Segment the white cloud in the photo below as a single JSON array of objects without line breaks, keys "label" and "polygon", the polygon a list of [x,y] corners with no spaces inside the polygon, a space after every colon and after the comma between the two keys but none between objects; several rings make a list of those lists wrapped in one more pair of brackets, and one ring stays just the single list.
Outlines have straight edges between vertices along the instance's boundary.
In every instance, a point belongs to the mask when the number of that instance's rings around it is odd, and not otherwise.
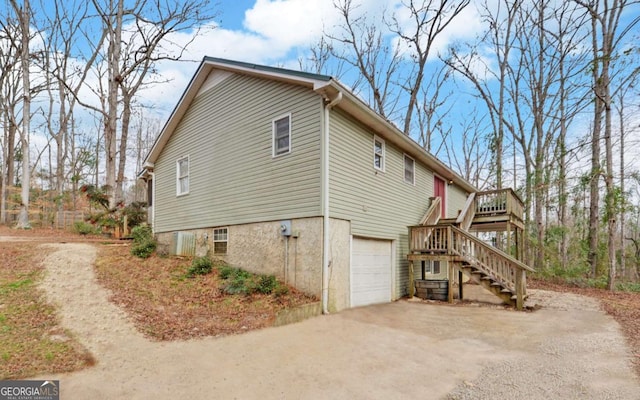
[{"label": "white cloud", "polygon": [[257,0],[255,5],[245,13],[244,25],[247,30],[257,33],[273,44],[288,49],[297,46],[304,46],[317,40],[322,34],[324,25],[332,26],[338,17],[331,1],[323,0]]}]

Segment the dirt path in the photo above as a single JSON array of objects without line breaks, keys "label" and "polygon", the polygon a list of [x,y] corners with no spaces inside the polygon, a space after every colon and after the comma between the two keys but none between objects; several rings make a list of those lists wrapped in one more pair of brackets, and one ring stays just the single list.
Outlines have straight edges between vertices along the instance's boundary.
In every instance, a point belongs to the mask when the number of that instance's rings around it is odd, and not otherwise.
[{"label": "dirt path", "polygon": [[595,300],[576,295],[537,291],[532,298],[544,308],[531,314],[481,307],[418,304],[405,301],[351,310],[286,326],[261,330],[224,338],[165,343],[149,342],[138,333],[121,310],[108,301],[109,293],[97,284],[92,267],[96,251],[90,244],[48,244],[56,250],[45,260],[47,274],[42,286],[50,300],[59,306],[63,325],[73,331],[93,353],[98,362],[96,366],[76,373],[42,377],[61,380],[62,399],[173,399],[177,398],[262,399],[330,398],[335,399],[440,398],[462,399],[509,398],[543,399],[558,398],[603,399],[640,399],[640,384],[629,367],[628,352],[616,323],[600,310]]}]

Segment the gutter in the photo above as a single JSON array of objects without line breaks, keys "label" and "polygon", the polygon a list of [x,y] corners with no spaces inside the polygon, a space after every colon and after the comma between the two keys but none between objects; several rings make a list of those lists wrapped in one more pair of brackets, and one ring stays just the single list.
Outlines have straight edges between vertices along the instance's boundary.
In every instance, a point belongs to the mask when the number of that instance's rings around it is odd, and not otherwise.
[{"label": "gutter", "polygon": [[329,200],[329,172],[330,174],[329,161],[330,129],[330,109],[340,102],[343,97],[342,91],[338,91],[337,95],[324,107],[324,123],[322,135],[322,201],[323,209],[322,213],[323,217],[323,244],[322,267],[322,314],[329,314],[328,307],[329,285],[329,278],[330,256],[329,252],[330,238]]}]

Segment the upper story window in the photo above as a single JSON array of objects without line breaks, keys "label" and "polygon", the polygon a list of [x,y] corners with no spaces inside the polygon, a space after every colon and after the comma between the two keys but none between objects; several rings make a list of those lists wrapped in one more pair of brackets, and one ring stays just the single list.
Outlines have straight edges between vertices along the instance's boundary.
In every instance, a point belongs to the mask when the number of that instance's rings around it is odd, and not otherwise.
[{"label": "upper story window", "polygon": [[184,195],[189,193],[189,157],[187,156],[177,160],[176,164],[177,166],[176,174],[177,178],[177,195]]},{"label": "upper story window", "polygon": [[415,184],[415,160],[405,154],[404,157],[404,181],[413,185]]},{"label": "upper story window", "polygon": [[385,142],[381,139],[374,135],[374,168],[383,172],[385,168]]},{"label": "upper story window", "polygon": [[289,113],[288,115],[274,119],[273,122],[273,157],[274,157],[290,153],[291,151],[291,116]]}]

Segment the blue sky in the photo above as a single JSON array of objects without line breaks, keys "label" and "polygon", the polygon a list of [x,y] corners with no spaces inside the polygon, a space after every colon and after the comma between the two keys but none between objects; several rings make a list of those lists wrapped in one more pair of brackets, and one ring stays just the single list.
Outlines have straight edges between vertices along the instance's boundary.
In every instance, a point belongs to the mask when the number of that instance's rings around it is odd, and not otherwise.
[{"label": "blue sky", "polygon": [[[254,63],[295,69],[299,68],[298,58],[304,57],[312,46],[322,37],[323,31],[333,32],[342,21],[333,6],[333,0],[224,0],[219,3],[220,16],[217,21],[213,22],[210,30],[192,42],[186,56],[194,62],[180,63],[167,63],[160,68],[165,77],[172,78],[171,82],[150,89],[145,97],[149,99],[175,99],[165,94],[184,90],[199,61],[205,56],[224,58]],[[444,51],[450,43],[456,40],[471,40],[483,27],[474,7],[469,6],[447,29],[442,35],[436,46],[436,51]],[[400,6],[400,0],[365,0],[358,8],[358,12],[367,13],[375,20],[379,20],[382,26],[382,12],[391,13]],[[187,33],[177,35],[172,39],[179,44],[192,39]],[[155,103],[164,112],[172,110],[174,102]]]},{"label": "blue sky", "polygon": [[[190,43],[183,62],[161,62],[156,67],[164,82],[152,85],[140,92],[139,102],[149,107],[145,111],[164,123],[175,106],[203,57],[210,56],[273,66],[282,66],[293,69],[299,69],[298,58],[307,55],[310,47],[319,40],[324,32],[336,32],[342,22],[333,5],[333,0],[220,0],[217,4],[218,18],[209,22],[200,36],[194,38],[192,32],[179,32],[169,38],[175,47],[165,50],[177,52],[179,47]],[[439,37],[432,53],[443,52],[454,42],[473,41],[485,28],[475,5],[485,0],[473,0],[471,4],[455,19]],[[469,115],[484,112],[482,104],[478,104],[471,95],[473,88],[463,79],[458,79],[455,88],[455,95],[451,101],[455,101],[454,112],[446,116],[446,122],[456,129],[462,130],[457,120]],[[396,13],[401,23],[403,18],[401,0],[353,0],[359,5],[358,12],[367,14],[382,25],[383,10],[388,15]],[[582,135],[589,130],[589,119],[587,115],[584,123],[574,129]],[[490,68],[494,66],[489,52],[483,55]],[[493,7],[501,0],[487,0]],[[351,76],[342,79],[344,84],[349,85]],[[438,61],[429,63],[430,67],[437,65]]]}]

